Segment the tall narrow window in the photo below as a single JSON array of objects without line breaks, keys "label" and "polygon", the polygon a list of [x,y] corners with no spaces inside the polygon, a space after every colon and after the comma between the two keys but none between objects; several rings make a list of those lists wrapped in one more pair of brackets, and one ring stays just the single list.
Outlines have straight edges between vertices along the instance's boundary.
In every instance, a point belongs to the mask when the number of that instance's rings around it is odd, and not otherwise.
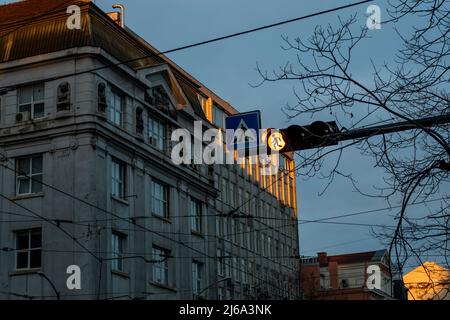
[{"label": "tall narrow window", "polygon": [[32,119],[41,118],[45,116],[45,105],[44,101],[45,97],[44,92],[44,83],[34,85],[20,88],[19,91],[19,101],[18,112],[29,112]]},{"label": "tall narrow window", "polygon": [[25,158],[20,158],[16,160],[16,173],[17,195],[24,195],[37,193],[42,192],[43,170],[43,155],[39,155]]},{"label": "tall narrow window", "polygon": [[202,203],[196,199],[190,198],[190,210],[189,214],[191,218],[191,230],[196,233],[202,233]]},{"label": "tall narrow window", "polygon": [[110,102],[109,111],[109,120],[113,123],[118,126],[122,126],[123,124],[123,117],[125,101],[125,97],[121,94],[115,90],[111,90]]},{"label": "tall narrow window", "polygon": [[111,250],[112,254],[112,269],[116,271],[120,271],[122,272],[124,271],[123,260],[124,249],[125,245],[126,235],[116,232],[113,231],[112,236],[112,246]]},{"label": "tall narrow window", "polygon": [[223,123],[224,117],[224,113],[218,106],[214,104],[213,107],[213,124],[217,126],[218,128],[222,128],[224,127]]},{"label": "tall narrow window", "polygon": [[42,260],[41,256],[42,250],[42,229],[31,229],[27,230],[18,231],[15,233],[16,249],[16,270],[30,269],[34,269],[41,268],[41,264]]},{"label": "tall narrow window", "polygon": [[236,197],[235,186],[230,180],[230,186],[229,190],[230,194],[230,206],[233,208],[237,206],[238,204],[236,202]]},{"label": "tall narrow window", "polygon": [[125,199],[126,195],[126,165],[122,162],[116,159],[113,159],[112,162],[111,173],[112,181],[112,195],[119,198]]},{"label": "tall narrow window", "polygon": [[135,121],[136,129],[136,133],[140,135],[142,135],[144,130],[144,123],[143,114],[143,110],[141,107],[137,107],[135,113],[136,111],[135,117],[136,117]]},{"label": "tall narrow window", "polygon": [[199,262],[193,260],[192,265],[192,278],[193,284],[192,282],[193,289],[193,293],[196,297],[197,296],[201,293],[202,284],[202,280],[203,264]]},{"label": "tall narrow window", "polygon": [[223,252],[221,249],[218,249],[217,252],[217,274],[222,277],[225,276],[225,268]]},{"label": "tall narrow window", "polygon": [[157,216],[168,219],[169,218],[168,201],[169,190],[167,185],[161,183],[153,179],[152,184],[152,213]]},{"label": "tall narrow window", "polygon": [[153,281],[165,285],[169,285],[169,264],[167,258],[170,255],[170,251],[168,250],[157,247],[153,247],[153,259],[156,263],[153,263]]},{"label": "tall narrow window", "polygon": [[153,117],[149,116],[149,120],[148,124],[149,124],[148,130],[149,138],[149,142],[152,146],[161,151],[164,151],[166,148],[166,128],[165,124],[161,121]]}]

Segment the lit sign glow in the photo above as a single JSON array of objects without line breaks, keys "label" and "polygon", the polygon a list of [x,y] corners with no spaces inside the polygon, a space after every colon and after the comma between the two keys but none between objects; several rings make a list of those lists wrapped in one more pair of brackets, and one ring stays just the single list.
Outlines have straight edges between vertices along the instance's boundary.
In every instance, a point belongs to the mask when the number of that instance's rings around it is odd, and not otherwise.
[{"label": "lit sign glow", "polygon": [[283,149],[286,145],[286,143],[281,133],[279,132],[274,132],[272,133],[271,133],[268,139],[268,144],[272,151],[279,151]]}]

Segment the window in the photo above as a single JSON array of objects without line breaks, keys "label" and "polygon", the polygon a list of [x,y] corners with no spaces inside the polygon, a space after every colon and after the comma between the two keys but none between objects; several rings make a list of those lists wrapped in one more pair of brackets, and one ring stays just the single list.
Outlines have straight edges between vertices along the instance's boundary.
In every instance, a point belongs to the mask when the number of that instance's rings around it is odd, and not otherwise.
[{"label": "window", "polygon": [[238,225],[234,219],[232,219],[231,222],[231,241],[235,244],[237,244],[238,240],[237,238],[238,236]]},{"label": "window", "polygon": [[19,99],[18,112],[29,112],[32,119],[41,118],[45,116],[44,105],[44,83],[34,85],[25,87],[19,89]]},{"label": "window", "polygon": [[[230,264],[231,261],[228,258],[225,262],[224,260],[225,268],[225,276],[229,278],[230,277],[232,276],[231,266],[232,267]],[[225,257],[226,256],[228,257],[232,255],[229,253],[225,253]]]},{"label": "window", "polygon": [[116,90],[111,90],[110,95],[109,117],[109,120],[116,125],[121,126],[123,125],[123,121],[124,101],[125,99],[123,95],[119,94]]},{"label": "window", "polygon": [[157,263],[153,263],[153,281],[164,285],[169,285],[169,266],[167,258],[170,254],[170,251],[168,250],[156,247],[153,247],[153,260],[156,261],[161,261]]},{"label": "window", "polygon": [[193,294],[197,296],[201,293],[202,281],[202,272],[203,264],[199,262],[193,260],[192,265],[192,278],[193,284],[192,282],[193,290]]},{"label": "window", "polygon": [[241,274],[242,283],[245,284],[249,283],[248,282],[247,275],[248,272],[247,269],[247,265],[244,259],[242,257],[240,260],[241,264],[240,268]]},{"label": "window", "polygon": [[163,218],[169,218],[168,202],[168,198],[169,190],[167,186],[157,181],[153,180],[152,183],[152,212],[153,214]]},{"label": "window", "polygon": [[241,246],[245,248],[246,246],[246,227],[245,223],[241,222],[240,227],[239,233],[240,237],[239,236],[240,240],[239,241]]},{"label": "window", "polygon": [[196,199],[190,198],[190,209],[189,214],[191,218],[191,229],[193,232],[200,233],[202,232],[202,203]]},{"label": "window", "polygon": [[216,225],[218,237],[222,238],[223,239],[226,235],[224,223],[224,218],[222,217],[217,217],[216,219],[217,225]]},{"label": "window", "polygon": [[244,247],[246,247],[250,250],[253,250],[252,240],[251,233],[251,228],[248,224],[246,227],[246,233],[245,238],[246,238]]},{"label": "window", "polygon": [[236,257],[233,257],[232,260],[232,266],[233,272],[232,270],[234,280],[237,281],[239,281],[238,263],[237,261],[238,261]]},{"label": "window", "polygon": [[114,270],[123,272],[124,271],[123,260],[123,256],[125,244],[126,237],[127,236],[120,233],[116,232],[113,231],[112,236],[112,269]]},{"label": "window", "polygon": [[224,117],[224,112],[216,105],[214,105],[213,108],[213,124],[220,128],[222,128],[224,127],[223,123]]},{"label": "window", "polygon": [[218,300],[224,300],[225,298],[225,289],[222,287],[218,287],[218,291],[217,296]]},{"label": "window", "polygon": [[221,249],[218,249],[217,252],[217,272],[219,276],[225,276],[225,268],[223,252]]},{"label": "window", "polygon": [[126,165],[122,162],[116,159],[113,159],[112,162],[111,172],[112,184],[112,195],[119,198],[125,199],[126,195]]},{"label": "window", "polygon": [[148,130],[149,138],[149,143],[157,149],[163,152],[166,148],[166,128],[164,123],[159,120],[149,116],[149,126]]},{"label": "window", "polygon": [[23,195],[37,193],[42,192],[43,166],[43,155],[29,157],[17,159],[16,163],[17,173],[16,172],[17,178],[17,195]]},{"label": "window", "polygon": [[28,230],[17,231],[15,234],[16,246],[16,270],[30,269],[34,269],[41,268],[41,264],[42,260],[41,258],[42,248],[42,229],[30,229]]},{"label": "window", "polygon": [[230,190],[229,188],[230,196],[230,206],[234,208],[236,205],[236,197],[235,186],[230,180]]},{"label": "window", "polygon": [[226,179],[222,179],[222,190],[221,190],[223,202],[226,204],[229,204],[229,195],[228,183]]}]

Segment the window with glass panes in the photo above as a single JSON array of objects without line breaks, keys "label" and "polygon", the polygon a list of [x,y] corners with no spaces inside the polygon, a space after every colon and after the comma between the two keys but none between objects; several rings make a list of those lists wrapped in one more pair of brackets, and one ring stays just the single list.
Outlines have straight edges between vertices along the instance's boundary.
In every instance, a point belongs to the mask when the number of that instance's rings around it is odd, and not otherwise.
[{"label": "window with glass panes", "polygon": [[42,186],[43,176],[43,157],[44,156],[40,155],[33,156],[24,158],[20,158],[16,160],[16,173],[17,195],[21,195],[32,194],[42,192],[43,188]]},{"label": "window with glass panes", "polygon": [[237,238],[238,235],[237,234],[238,225],[234,219],[232,220],[231,221],[231,238],[233,243],[236,244],[237,244],[238,239]]},{"label": "window with glass panes", "polygon": [[[225,276],[227,277],[231,277],[232,275],[231,266],[230,264],[231,262],[229,258],[228,258],[224,261],[225,267]],[[232,255],[228,252],[225,252],[225,256],[229,257]]]},{"label": "window with glass panes", "polygon": [[41,268],[42,258],[42,229],[29,229],[15,232],[15,239],[16,245],[15,249],[16,259],[16,270],[31,269],[36,269]]},{"label": "window with glass panes", "polygon": [[240,260],[241,278],[243,284],[246,284],[248,282],[247,279],[247,265],[244,259],[242,257]]},{"label": "window with glass panes", "polygon": [[155,117],[149,116],[148,125],[149,125],[148,130],[149,139],[149,143],[157,149],[163,152],[166,148],[166,127],[165,123]]},{"label": "window with glass panes", "polygon": [[169,190],[168,186],[156,180],[152,180],[152,213],[157,216],[165,218],[169,218],[168,201],[169,194]]},{"label": "window with glass panes", "polygon": [[203,264],[199,262],[193,260],[192,265],[192,278],[193,294],[198,296],[201,292],[202,282],[202,272]]},{"label": "window with glass panes", "polygon": [[245,236],[246,236],[246,245],[249,249],[249,250],[253,251],[252,239],[251,234],[251,229],[250,225],[247,225],[246,228],[246,232],[247,232]]},{"label": "window with glass panes", "polygon": [[235,186],[230,180],[230,186],[229,190],[230,194],[230,206],[232,206],[234,208],[236,205],[236,197]]},{"label": "window with glass panes", "polygon": [[218,128],[222,128],[224,127],[223,123],[224,119],[224,112],[216,105],[214,105],[213,108],[213,124],[217,126]]},{"label": "window with glass panes", "polygon": [[238,270],[239,268],[238,264],[237,260],[238,261],[236,257],[233,257],[232,260],[232,267],[233,277],[235,281],[239,281],[239,274]]},{"label": "window with glass panes", "polygon": [[44,83],[39,83],[41,84],[36,84],[31,86],[23,87],[18,89],[18,96],[19,94],[18,101],[19,99],[18,110],[20,112],[29,112],[32,119],[41,118],[45,116],[45,107],[44,98],[45,100],[44,91]]},{"label": "window with glass panes", "polygon": [[239,239],[240,244],[242,247],[246,247],[245,241],[246,239],[245,231],[246,233],[246,227],[244,223],[242,221],[240,224],[240,228],[239,232],[240,236],[240,241]]},{"label": "window with glass panes", "polygon": [[121,161],[116,159],[112,159],[111,166],[111,191],[113,196],[120,198],[125,199],[126,195],[126,164]]},{"label": "window with glass panes", "polygon": [[169,285],[169,263],[167,258],[170,254],[170,251],[162,248],[157,247],[153,247],[152,253],[154,262],[152,265],[153,267],[153,281],[160,284]]},{"label": "window with glass panes", "polygon": [[115,90],[111,90],[110,93],[110,98],[109,103],[110,101],[108,116],[109,114],[109,120],[116,125],[121,126],[123,125],[123,115],[124,111],[125,97],[117,91]]},{"label": "window with glass panes", "polygon": [[124,250],[126,238],[126,235],[113,231],[112,235],[111,244],[112,259],[111,262],[111,268],[116,271],[120,271],[122,272],[124,271],[123,260]]},{"label": "window with glass panes", "polygon": [[225,266],[224,262],[223,251],[220,249],[218,249],[217,252],[217,272],[219,276],[225,276]]},{"label": "window with glass panes", "polygon": [[190,203],[190,209],[189,213],[191,220],[191,230],[194,232],[198,233],[202,233],[202,203],[194,198],[190,198],[189,205]]},{"label": "window with glass panes", "polygon": [[229,193],[228,184],[227,180],[223,178],[222,181],[222,190],[221,190],[223,202],[226,204],[229,204]]},{"label": "window with glass panes", "polygon": [[225,298],[225,290],[224,288],[219,286],[218,288],[217,299],[220,300],[224,300]]}]

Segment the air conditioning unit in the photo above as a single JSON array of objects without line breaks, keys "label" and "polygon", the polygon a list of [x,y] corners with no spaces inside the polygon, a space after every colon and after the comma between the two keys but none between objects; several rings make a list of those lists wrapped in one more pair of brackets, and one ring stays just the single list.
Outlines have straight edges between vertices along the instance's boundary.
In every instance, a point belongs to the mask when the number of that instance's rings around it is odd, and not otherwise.
[{"label": "air conditioning unit", "polygon": [[25,111],[27,112],[20,112],[16,114],[16,122],[25,122],[31,120],[31,115],[29,111]]}]

